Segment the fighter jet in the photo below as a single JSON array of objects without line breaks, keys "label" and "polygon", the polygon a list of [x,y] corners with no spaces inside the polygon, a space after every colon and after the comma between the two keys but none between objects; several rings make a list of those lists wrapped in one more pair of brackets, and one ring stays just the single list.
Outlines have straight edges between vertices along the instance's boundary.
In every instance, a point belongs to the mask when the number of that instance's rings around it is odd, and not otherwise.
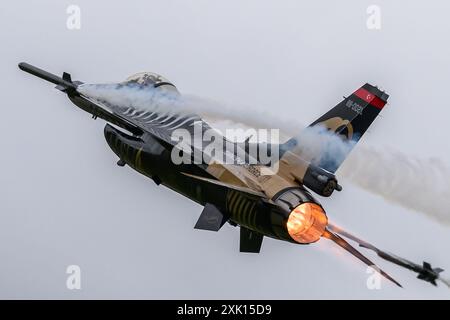
[{"label": "fighter jet", "polygon": [[[335,172],[387,103],[389,95],[367,82],[305,129],[325,128],[327,133],[334,138],[326,143],[332,147],[315,154],[310,152],[297,136],[282,143],[233,144],[232,161],[223,163],[212,158],[202,157],[207,153],[202,142],[199,146],[193,143],[182,146],[173,134],[180,129],[194,135],[196,130],[204,133],[212,127],[196,113],[176,112],[160,106],[150,109],[135,103],[135,97],[141,96],[154,98],[155,92],[172,101],[181,95],[173,84],[161,76],[150,72],[144,72],[129,77],[126,81],[110,85],[114,92],[112,96],[90,94],[89,88],[94,88],[79,81],[72,81],[70,74],[64,72],[60,77],[26,63],[19,63],[20,69],[55,84],[57,89],[65,93],[74,104],[91,115],[105,120],[104,136],[111,149],[117,155],[119,167],[126,165],[150,178],[158,185],[162,185],[198,203],[204,207],[195,225],[196,229],[218,231],[226,222],[240,228],[240,252],[259,253],[264,236],[292,243],[306,245],[324,238],[329,239],[369,266],[376,265],[363,255],[340,236],[341,232],[330,226],[325,210],[312,193],[328,198],[335,190],[341,191]],[[253,147],[259,150],[279,151],[277,158],[269,163],[263,163],[258,152],[255,158],[249,154]],[[414,270],[420,270],[420,277],[433,283],[441,269],[421,268],[414,266]],[[173,161],[174,151],[197,160],[190,163]],[[401,287],[399,283],[377,266],[377,271],[386,278]],[[332,148],[343,142],[350,147],[337,150]],[[222,142],[229,146],[230,142],[222,136]],[[404,261],[402,265],[409,268],[412,264]],[[379,251],[375,251],[383,257],[390,257]],[[389,261],[399,262],[403,260],[393,258]]]}]

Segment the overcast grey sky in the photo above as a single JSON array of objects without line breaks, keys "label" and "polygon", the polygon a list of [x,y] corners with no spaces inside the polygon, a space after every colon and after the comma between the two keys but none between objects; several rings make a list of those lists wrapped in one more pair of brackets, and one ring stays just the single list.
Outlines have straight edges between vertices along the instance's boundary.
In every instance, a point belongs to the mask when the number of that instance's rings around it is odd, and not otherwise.
[{"label": "overcast grey sky", "polygon": [[[257,298],[280,299],[337,298],[450,298],[450,290],[441,284],[436,288],[415,278],[415,274],[365,253],[405,286],[402,290],[383,280],[381,290],[367,290],[365,265],[325,241],[304,247],[265,238],[260,255],[238,253],[238,229],[227,225],[218,233],[204,232],[193,229],[201,207],[125,167],[117,167],[116,157],[103,139],[103,120],[93,121],[49,84],[20,71],[16,63],[26,61],[55,73],[70,72],[74,78],[93,83],[122,80],[138,71],[153,71],[163,75],[177,85],[179,90],[232,104],[247,105],[269,115],[275,110],[289,119],[298,118],[300,124],[311,122],[365,82],[380,86],[391,94],[390,103],[360,144],[389,147],[414,156],[436,156],[450,164],[448,121],[450,114],[447,86],[450,82],[449,1],[313,1],[181,1],[41,1],[10,1],[1,4],[0,15],[2,114],[0,171],[0,298]],[[419,214],[389,203],[354,186],[349,181],[341,180],[344,191],[322,201],[330,219],[378,246],[417,262],[425,260],[445,269],[444,277],[450,278],[450,229]],[[66,288],[66,267],[73,264],[81,266],[82,289],[71,291]],[[66,9],[71,3],[81,7],[81,30],[68,30]],[[381,7],[381,30],[368,30],[366,9],[372,3]]]}]

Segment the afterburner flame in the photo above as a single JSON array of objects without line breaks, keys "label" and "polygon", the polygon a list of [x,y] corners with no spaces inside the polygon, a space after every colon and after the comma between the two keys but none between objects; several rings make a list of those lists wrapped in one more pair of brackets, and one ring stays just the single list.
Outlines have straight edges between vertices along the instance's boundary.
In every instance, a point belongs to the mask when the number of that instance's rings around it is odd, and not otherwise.
[{"label": "afterburner flame", "polygon": [[287,223],[287,229],[290,236],[297,242],[306,244],[314,242],[320,239],[326,228],[328,220],[326,215],[322,207],[314,203],[303,203],[296,207],[289,215]]}]

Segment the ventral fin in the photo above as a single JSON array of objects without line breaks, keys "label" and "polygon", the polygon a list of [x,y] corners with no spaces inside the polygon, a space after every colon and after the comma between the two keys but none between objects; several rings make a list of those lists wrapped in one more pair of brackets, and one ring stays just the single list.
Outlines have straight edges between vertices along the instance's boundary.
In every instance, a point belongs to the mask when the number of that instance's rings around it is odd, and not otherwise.
[{"label": "ventral fin", "polygon": [[260,251],[263,239],[263,235],[260,233],[251,230],[245,227],[241,226],[240,229],[240,252],[255,253],[259,253]]},{"label": "ventral fin", "polygon": [[211,231],[218,231],[225,223],[228,219],[217,207],[209,203],[207,203],[204,208],[194,228],[199,229]]}]

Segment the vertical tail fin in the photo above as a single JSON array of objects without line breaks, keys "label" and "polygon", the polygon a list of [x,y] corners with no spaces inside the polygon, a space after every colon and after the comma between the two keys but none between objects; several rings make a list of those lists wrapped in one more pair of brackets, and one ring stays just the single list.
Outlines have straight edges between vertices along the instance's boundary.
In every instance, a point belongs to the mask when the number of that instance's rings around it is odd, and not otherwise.
[{"label": "vertical tail fin", "polygon": [[386,104],[388,99],[389,95],[375,87],[367,83],[353,93],[328,112],[312,123],[310,127],[320,124],[333,131],[337,134],[343,135],[347,139],[359,140],[375,119]]},{"label": "vertical tail fin", "polygon": [[[319,155],[314,155],[316,164],[320,167],[330,172],[335,172],[345,159],[354,144],[359,140],[379,114],[387,102],[389,95],[382,91],[376,87],[366,83],[342,101],[329,111],[312,123],[305,131],[311,130],[311,128],[322,128],[319,134],[328,133],[328,136],[340,137],[342,139],[327,139],[325,149],[321,150]],[[299,137],[294,137],[288,141],[282,146],[284,150],[292,150],[298,146],[301,151],[301,133]],[[338,144],[343,142],[351,142],[350,147],[344,148],[340,148],[339,152],[335,151],[339,148]],[[334,161],[328,161],[331,156]],[[327,157],[322,157],[325,153]]]}]

